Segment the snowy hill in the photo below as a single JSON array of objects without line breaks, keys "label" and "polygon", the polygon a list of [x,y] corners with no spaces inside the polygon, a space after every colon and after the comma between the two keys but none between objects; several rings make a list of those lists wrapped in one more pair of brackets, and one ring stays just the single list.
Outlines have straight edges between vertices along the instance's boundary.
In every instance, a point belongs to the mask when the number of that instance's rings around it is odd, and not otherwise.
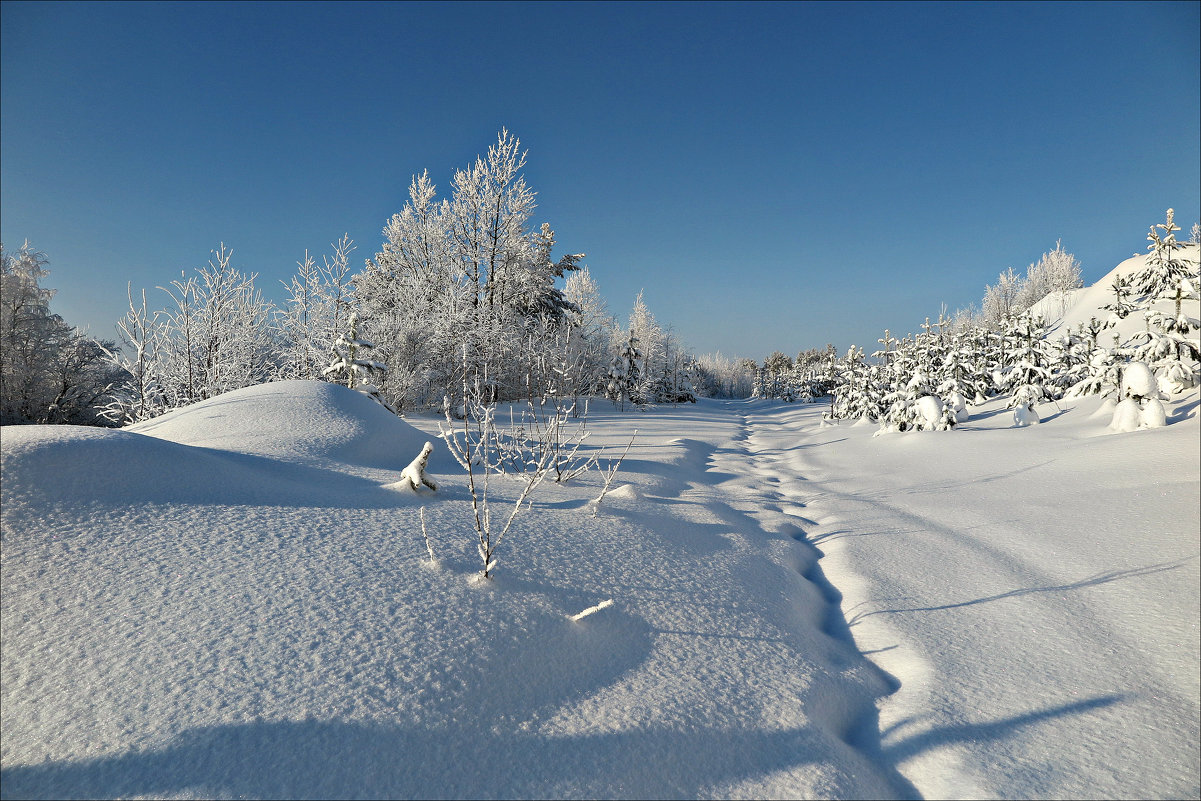
[{"label": "snowy hill", "polygon": [[382,468],[409,459],[418,452],[427,437],[360,392],[352,392],[339,385],[315,381],[284,381],[233,391],[130,427],[130,431],[186,445],[282,459],[310,461],[334,461]]},{"label": "snowy hill", "polygon": [[[123,431],[33,426],[0,429],[0,631],[0,794],[9,797],[860,797],[1196,796],[1198,789],[1198,443],[1197,392],[1170,404],[1168,427],[1116,435],[1094,414],[1097,398],[1066,405],[1034,429],[1014,429],[1001,401],[990,401],[957,431],[872,438],[873,427],[821,424],[821,406],[714,401],[625,415],[594,405],[589,446],[619,448],[639,434],[598,517],[588,513],[600,477],[542,486],[502,547],[496,580],[479,583],[466,481],[437,438],[434,418],[396,419],[361,394],[321,382],[288,382],[239,390]],[[389,489],[425,440],[432,440],[437,493]],[[498,513],[520,490],[514,480],[496,476],[489,487]],[[423,508],[437,561],[430,563],[420,534]],[[570,617],[610,599],[613,604],[575,622]]]},{"label": "snowy hill", "polygon": [[[1102,307],[1115,301],[1115,295],[1112,287],[1117,278],[1129,278],[1145,266],[1147,259],[1146,255],[1136,255],[1121,262],[1093,285],[1066,293],[1053,293],[1035,304],[1030,310],[1033,314],[1042,316],[1049,325],[1048,336],[1061,336],[1094,318],[1103,322],[1113,314]],[[1135,313],[1120,321],[1117,326],[1105,335],[1110,337],[1116,332],[1124,342],[1135,332],[1143,329],[1146,323],[1141,313]],[[1200,258],[1201,246],[1194,244],[1184,244],[1181,253],[1182,257],[1195,261]],[[1185,303],[1185,311],[1192,317],[1201,318],[1201,302],[1190,301]],[[1175,309],[1171,301],[1157,301],[1151,308],[1170,313]]]}]

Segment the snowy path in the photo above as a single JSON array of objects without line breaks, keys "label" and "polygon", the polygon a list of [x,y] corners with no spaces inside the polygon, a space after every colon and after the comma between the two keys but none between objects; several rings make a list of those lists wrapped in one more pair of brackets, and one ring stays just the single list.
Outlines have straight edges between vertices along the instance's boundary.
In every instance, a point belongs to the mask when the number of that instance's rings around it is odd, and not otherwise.
[{"label": "snowy path", "polygon": [[1003,430],[1008,414],[994,405],[961,430],[948,433],[871,438],[871,426],[818,426],[818,408],[800,407],[756,415],[750,438],[762,476],[790,499],[784,508],[823,552],[822,569],[844,595],[843,610],[860,648],[901,682],[900,690],[881,704],[882,751],[928,797],[1195,797],[1198,792],[1198,459],[1195,418],[1192,435],[1165,436],[1167,430],[1117,436],[1104,434],[1104,423],[1078,413],[1030,430]]}]

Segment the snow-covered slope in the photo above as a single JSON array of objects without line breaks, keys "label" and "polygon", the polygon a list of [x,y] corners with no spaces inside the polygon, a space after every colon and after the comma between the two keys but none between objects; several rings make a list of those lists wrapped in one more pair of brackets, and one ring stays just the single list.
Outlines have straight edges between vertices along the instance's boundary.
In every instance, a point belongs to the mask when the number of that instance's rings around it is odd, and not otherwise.
[{"label": "snow-covered slope", "polygon": [[[1116,301],[1112,286],[1117,278],[1127,278],[1145,267],[1147,256],[1136,255],[1121,262],[1093,285],[1067,293],[1053,293],[1037,303],[1031,309],[1032,313],[1042,316],[1049,325],[1049,336],[1061,336],[1083,324],[1087,325],[1092,317],[1104,323],[1112,313],[1101,307]],[[1116,332],[1124,343],[1134,332],[1144,329],[1146,322],[1141,313],[1135,313],[1120,321],[1116,327],[1104,335],[1111,338]],[[1195,244],[1184,244],[1180,255],[1194,261],[1198,260],[1201,247]],[[1201,318],[1201,301],[1188,301],[1185,310],[1193,318]],[[1171,314],[1175,305],[1170,301],[1157,301],[1152,307]]]},{"label": "snow-covered slope", "polygon": [[[127,431],[29,427],[0,429],[0,663],[0,793],[7,797],[615,797],[1197,796],[1198,790],[1198,444],[1197,393],[1170,403],[1168,427],[1113,435],[1085,400],[1019,430],[995,400],[958,431],[872,437],[873,427],[819,424],[822,406],[706,401],[684,407],[621,414],[594,405],[589,445],[618,451],[640,432],[597,518],[588,509],[600,486],[595,471],[568,485],[543,484],[500,549],[496,581],[479,584],[466,480],[438,440],[434,418],[395,419],[358,394],[327,384],[289,383],[240,390]],[[438,493],[389,489],[427,439]],[[489,487],[498,515],[518,493],[516,481],[496,476]],[[437,562],[429,562],[420,531],[423,508]],[[576,622],[570,617],[610,599],[614,603]]]},{"label": "snow-covered slope", "polygon": [[1098,398],[1041,407],[1042,425],[1018,429],[1002,398],[973,409],[973,418],[954,431],[872,437],[872,426],[821,426],[814,406],[765,416],[753,427],[760,463],[787,490],[780,503],[822,552],[824,573],[843,594],[842,610],[860,648],[900,682],[899,690],[881,703],[882,748],[925,796],[941,798],[1178,798],[1198,795],[1201,584],[1201,433],[1197,391],[1174,403],[1167,428],[1112,434]]}]

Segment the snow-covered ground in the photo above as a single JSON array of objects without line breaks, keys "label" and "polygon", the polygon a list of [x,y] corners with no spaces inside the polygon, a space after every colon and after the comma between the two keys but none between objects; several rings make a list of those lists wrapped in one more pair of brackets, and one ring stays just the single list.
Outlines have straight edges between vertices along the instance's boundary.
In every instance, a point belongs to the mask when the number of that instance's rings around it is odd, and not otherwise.
[{"label": "snow-covered ground", "polygon": [[[616,456],[636,428],[638,436],[597,518],[586,507],[600,489],[596,471],[564,485],[544,483],[501,546],[496,580],[480,584],[465,477],[437,438],[434,418],[396,419],[361,394],[318,382],[284,382],[234,392],[126,430],[28,426],[3,428],[1,755],[3,796],[339,797],[963,797],[1194,796],[1198,795],[1199,437],[1196,393],[1170,404],[1168,427],[1113,435],[1092,400],[1042,407],[1044,424],[1019,430],[996,401],[956,431],[873,436],[874,426],[820,424],[821,406],[712,401],[642,413],[593,405],[588,444]],[[388,488],[428,439],[437,493]],[[437,562],[430,564],[419,528],[423,506]],[[501,479],[490,487],[500,497],[517,497],[518,483]],[[569,617],[611,598],[613,604],[575,622]]]},{"label": "snow-covered ground", "polygon": [[843,595],[842,611],[860,649],[900,682],[900,690],[881,704],[881,750],[927,797],[1196,797],[1198,793],[1199,569],[1199,440],[1195,394],[1173,406],[1172,426],[1131,434],[1109,434],[1098,399],[1043,407],[1044,423],[1031,429],[1012,429],[1012,414],[996,401],[976,410],[974,419],[952,432],[872,438],[870,426],[819,426],[810,407],[762,417],[752,437],[759,468],[779,477],[780,507],[824,554],[822,570]]}]

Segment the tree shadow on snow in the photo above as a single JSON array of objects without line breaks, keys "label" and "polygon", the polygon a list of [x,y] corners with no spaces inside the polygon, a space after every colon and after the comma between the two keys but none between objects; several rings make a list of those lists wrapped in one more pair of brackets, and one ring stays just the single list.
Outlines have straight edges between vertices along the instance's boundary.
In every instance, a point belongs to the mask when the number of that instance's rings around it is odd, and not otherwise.
[{"label": "tree shadow on snow", "polygon": [[1178,423],[1188,419],[1190,415],[1196,414],[1199,406],[1201,406],[1201,399],[1194,399],[1180,403],[1167,418],[1167,423],[1170,425]]},{"label": "tree shadow on snow", "polygon": [[[1005,739],[1024,727],[1067,716],[1084,714],[1122,702],[1127,699],[1125,695],[1111,694],[1069,703],[986,722],[961,724],[938,727],[904,738],[882,747],[881,755],[892,764],[898,764],[926,751],[948,745],[967,743],[985,746],[990,742]],[[900,727],[912,721],[903,720],[882,732],[882,739],[886,740]]]},{"label": "tree shadow on snow", "polygon": [[486,727],[425,730],[386,724],[309,721],[204,726],[182,733],[163,749],[75,762],[51,762],[2,770],[3,797],[95,798],[192,794],[206,797],[313,798],[377,798],[694,797],[710,787],[796,767],[810,761],[806,754],[821,753],[809,740],[815,734],[800,729],[763,732],[699,731],[632,731],[565,736],[489,731]]},{"label": "tree shadow on snow", "polygon": [[915,612],[929,612],[953,609],[1035,593],[1055,593],[1081,589],[1123,579],[1145,576],[1176,569],[1197,557],[1194,556],[1133,569],[1103,572],[1078,581],[1060,585],[1040,587],[1021,588],[990,596],[964,601],[933,606],[883,609],[855,614],[846,622],[852,627],[862,620],[876,615]]}]

